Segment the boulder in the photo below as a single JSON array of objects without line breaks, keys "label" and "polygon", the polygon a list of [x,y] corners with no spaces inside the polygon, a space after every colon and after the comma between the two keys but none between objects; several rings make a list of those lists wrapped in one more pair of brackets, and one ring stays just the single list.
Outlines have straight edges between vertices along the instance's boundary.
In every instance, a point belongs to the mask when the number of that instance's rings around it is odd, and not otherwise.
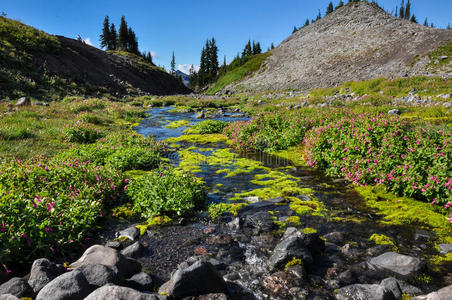
[{"label": "boulder", "polygon": [[392,292],[396,299],[401,299],[402,297],[402,293],[403,293],[397,279],[390,277],[391,278],[387,278],[382,281],[381,280],[380,286],[381,286]]},{"label": "boulder", "polygon": [[313,258],[311,253],[308,249],[300,236],[296,235],[292,235],[281,241],[275,248],[272,255],[268,261],[268,264],[270,271],[273,271],[284,268],[287,263],[293,259],[301,259],[304,264],[313,262]]},{"label": "boulder", "polygon": [[136,300],[162,300],[167,298],[163,296],[159,296],[152,294],[145,294],[130,288],[126,287],[111,285],[107,285],[97,289],[86,297],[84,300],[106,300],[104,299],[113,300],[127,300],[131,299]]},{"label": "boulder", "polygon": [[139,272],[141,273],[136,274],[129,279],[127,283],[128,286],[134,289],[141,291],[149,291],[153,290],[154,283],[151,277],[147,274],[143,272]]},{"label": "boulder", "polygon": [[336,300],[396,300],[395,296],[391,291],[384,287],[377,284],[354,284],[339,289],[339,290],[336,296]]},{"label": "boulder", "polygon": [[116,237],[119,239],[123,238],[127,238],[133,241],[134,241],[139,237],[140,231],[134,226],[132,226],[128,228],[117,233],[116,232]]},{"label": "boulder", "polygon": [[76,269],[81,271],[91,286],[100,287],[105,285],[109,283],[119,283],[120,279],[118,275],[118,270],[114,267],[98,264],[87,264],[89,265],[84,265]]},{"label": "boulder", "polygon": [[121,277],[127,278],[141,271],[141,264],[137,261],[131,258],[127,258],[114,249],[100,245],[94,245],[86,250],[84,253],[76,262],[72,263],[72,268],[77,268],[85,265],[94,264],[94,265],[99,264],[117,268]]},{"label": "boulder", "polygon": [[196,297],[188,297],[182,299],[184,300],[228,300],[228,299],[227,295],[220,293],[216,293],[218,294],[209,294]]},{"label": "boulder", "polygon": [[15,278],[12,278],[8,281],[0,285],[0,295],[3,294],[9,294],[19,298],[26,297],[33,297],[34,293],[27,281],[22,278],[17,277],[13,277]]},{"label": "boulder", "polygon": [[253,228],[253,234],[257,235],[262,232],[267,232],[269,231],[275,226],[273,221],[274,221],[271,215],[266,211],[260,211],[246,217],[244,225],[249,228]]},{"label": "boulder", "polygon": [[16,106],[27,106],[31,105],[31,103],[30,99],[29,99],[25,97],[22,97],[18,99],[16,103]]},{"label": "boulder", "polygon": [[44,286],[50,282],[55,278],[60,275],[64,273],[64,268],[58,266],[54,263],[45,258],[41,258],[34,261],[32,266],[30,275],[28,283],[32,288],[35,293],[38,293]]},{"label": "boulder", "polygon": [[121,254],[127,257],[134,258],[138,258],[141,254],[143,250],[143,248],[142,244],[138,241],[133,244],[127,247],[121,251]]},{"label": "boulder", "polygon": [[400,254],[393,252],[387,252],[379,256],[372,258],[369,263],[370,267],[382,272],[382,273],[402,279],[410,279],[416,276],[420,272],[423,267],[423,265],[418,258]]},{"label": "boulder", "polygon": [[430,294],[418,296],[411,299],[412,300],[448,300],[452,299],[452,285],[451,285],[434,292],[430,293]]},{"label": "boulder", "polygon": [[78,270],[76,270],[63,274],[59,276],[46,285],[38,294],[36,300],[63,300],[82,299],[90,294],[91,290],[92,290],[88,281],[82,272]]},{"label": "boulder", "polygon": [[9,294],[3,294],[1,295],[0,296],[0,300],[20,300],[19,298],[13,295]]},{"label": "boulder", "polygon": [[160,287],[159,294],[169,295],[170,297],[179,298],[190,296],[198,296],[213,293],[227,293],[227,287],[224,280],[210,263],[200,260],[187,267],[186,263],[181,264],[177,270],[171,275],[171,279]]}]

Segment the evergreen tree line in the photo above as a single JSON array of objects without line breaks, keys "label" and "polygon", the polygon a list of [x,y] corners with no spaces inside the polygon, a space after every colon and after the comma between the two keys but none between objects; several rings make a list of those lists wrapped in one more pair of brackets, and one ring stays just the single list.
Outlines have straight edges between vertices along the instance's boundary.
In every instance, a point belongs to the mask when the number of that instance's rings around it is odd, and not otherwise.
[{"label": "evergreen tree line", "polygon": [[200,67],[198,72],[194,72],[193,68],[191,68],[190,73],[190,84],[192,88],[197,87],[203,87],[216,81],[218,77],[219,66],[218,57],[218,47],[214,38],[206,40],[206,43],[201,52]]},{"label": "evergreen tree line", "polygon": [[142,57],[149,62],[152,63],[152,56],[150,52],[146,52],[140,53],[138,45],[138,39],[133,29],[129,27],[125,19],[125,15],[121,17],[119,32],[117,32],[115,24],[110,22],[109,15],[104,18],[102,33],[100,36],[100,44],[101,48],[105,48],[107,50],[115,50],[126,51],[138,55]]}]

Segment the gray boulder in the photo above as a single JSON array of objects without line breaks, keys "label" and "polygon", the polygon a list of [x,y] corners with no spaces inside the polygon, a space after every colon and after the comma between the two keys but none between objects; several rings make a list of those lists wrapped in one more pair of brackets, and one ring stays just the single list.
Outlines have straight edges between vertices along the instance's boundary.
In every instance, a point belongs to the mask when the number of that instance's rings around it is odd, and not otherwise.
[{"label": "gray boulder", "polygon": [[9,294],[19,298],[26,297],[33,297],[34,293],[27,281],[22,278],[17,277],[13,277],[15,278],[12,278],[8,281],[0,285],[0,295],[3,294]]},{"label": "gray boulder", "polygon": [[104,299],[113,300],[131,300],[129,299],[138,300],[161,300],[166,299],[166,297],[149,294],[145,294],[130,288],[126,287],[117,286],[111,285],[106,285],[96,290],[83,300],[106,300]]},{"label": "gray boulder", "polygon": [[59,267],[54,263],[45,258],[41,258],[34,261],[32,266],[28,283],[31,286],[35,293],[38,293],[44,286],[50,282],[55,278],[60,275],[64,273],[64,268]]},{"label": "gray boulder", "polygon": [[354,284],[339,289],[339,290],[336,296],[336,300],[395,300],[397,299],[391,291],[384,287],[377,284]]},{"label": "gray boulder", "polygon": [[445,255],[452,252],[452,244],[438,244],[439,250],[440,248],[440,253],[444,255]]},{"label": "gray boulder", "polygon": [[201,260],[198,261],[187,267],[187,264],[183,264],[171,275],[171,279],[160,287],[159,294],[169,295],[169,297],[180,298],[190,296],[198,296],[213,293],[227,293],[227,286],[223,278],[216,271],[212,264]]},{"label": "gray boulder", "polygon": [[91,288],[89,283],[86,278],[81,271],[75,270],[59,276],[53,280],[43,288],[41,290],[38,294],[36,300],[69,300],[82,299],[91,293]]},{"label": "gray boulder", "polygon": [[121,251],[121,254],[127,257],[134,258],[138,258],[141,254],[143,250],[143,248],[142,244],[138,241],[133,244],[127,247]]},{"label": "gray boulder", "polygon": [[297,235],[292,235],[281,241],[275,248],[272,255],[268,261],[268,265],[271,272],[282,268],[290,261],[295,258],[297,259],[301,259],[303,263],[313,263],[313,258],[311,252],[308,250],[301,237]]},{"label": "gray boulder", "polygon": [[1,295],[0,296],[0,300],[18,300],[20,299],[15,296],[10,294],[3,294]]},{"label": "gray boulder", "polygon": [[129,279],[127,283],[127,285],[131,288],[141,291],[150,291],[153,289],[154,283],[151,277],[147,274],[143,272],[136,274]]},{"label": "gray boulder", "polygon": [[116,237],[120,239],[123,238],[127,238],[133,241],[134,241],[139,237],[140,231],[134,226],[132,226],[128,228],[117,233],[116,232]]},{"label": "gray boulder", "polygon": [[392,292],[396,299],[401,299],[402,297],[402,291],[397,279],[390,277],[392,278],[387,278],[383,280],[380,284],[380,286],[381,286]]},{"label": "gray boulder", "polygon": [[421,262],[418,258],[400,254],[393,252],[387,252],[379,256],[372,258],[369,263],[370,267],[382,272],[382,273],[402,279],[410,279],[414,277],[422,270],[423,266]]},{"label": "gray boulder", "polygon": [[82,256],[75,262],[71,264],[73,268],[77,268],[86,265],[93,264],[95,265],[100,264],[108,266],[117,268],[121,277],[127,278],[141,271],[141,264],[137,261],[131,258],[127,258],[114,249],[100,245],[94,245],[86,250]]},{"label": "gray boulder", "polygon": [[18,99],[16,103],[16,106],[27,106],[31,105],[31,103],[30,99],[29,99],[25,97],[22,97]]},{"label": "gray boulder", "polygon": [[452,285],[451,285],[434,292],[430,293],[430,294],[418,296],[411,299],[412,300],[448,300],[452,299]]},{"label": "gray boulder", "polygon": [[209,294],[196,297],[188,297],[182,299],[184,300],[228,300],[228,299],[227,295],[219,293],[220,294]]},{"label": "gray boulder", "polygon": [[84,265],[76,269],[79,271],[81,271],[91,286],[100,287],[105,285],[109,283],[119,283],[120,279],[118,274],[118,270],[114,267],[98,264],[87,264],[89,265]]}]

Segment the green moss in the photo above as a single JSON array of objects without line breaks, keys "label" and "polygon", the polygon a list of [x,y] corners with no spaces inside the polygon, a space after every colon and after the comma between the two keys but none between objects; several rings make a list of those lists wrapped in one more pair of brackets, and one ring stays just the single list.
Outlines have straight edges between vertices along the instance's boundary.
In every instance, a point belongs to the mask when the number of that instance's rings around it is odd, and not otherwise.
[{"label": "green moss", "polygon": [[285,269],[283,270],[287,271],[288,268],[292,266],[299,265],[303,265],[302,261],[301,259],[293,258],[292,260],[288,262],[285,266]]},{"label": "green moss", "polygon": [[228,139],[224,136],[221,134],[208,134],[204,135],[196,134],[191,134],[187,135],[183,135],[179,137],[171,138],[167,139],[166,142],[171,143],[185,142],[201,144],[205,144],[221,142],[226,142]]},{"label": "green moss", "polygon": [[356,191],[363,197],[364,203],[366,206],[377,210],[377,213],[382,216],[381,223],[388,225],[414,225],[435,231],[441,241],[446,241],[447,237],[452,236],[452,226],[448,221],[445,214],[436,210],[438,208],[428,203],[423,203],[407,197],[399,197],[384,191],[382,187],[355,187]]},{"label": "green moss", "polygon": [[444,270],[445,269],[449,269],[452,264],[452,253],[449,253],[445,255],[435,255],[430,258],[429,261],[435,271],[440,272]]},{"label": "green moss", "polygon": [[301,231],[306,234],[315,233],[317,233],[317,230],[313,228],[305,227],[307,228],[303,228]]},{"label": "green moss", "polygon": [[297,226],[301,225],[301,221],[299,216],[291,216],[286,219],[286,223],[291,224],[297,225]]},{"label": "green moss", "polygon": [[112,211],[112,216],[120,218],[128,219],[128,220],[132,219],[136,217],[136,215],[133,211],[130,204],[126,204],[121,206],[115,207]]},{"label": "green moss", "polygon": [[418,286],[424,286],[430,284],[432,280],[431,276],[425,273],[423,273],[417,276],[413,279],[413,283],[417,285]]},{"label": "green moss", "polygon": [[306,165],[306,161],[304,159],[302,155],[303,151],[302,150],[302,145],[301,145],[290,147],[286,150],[282,150],[269,153],[271,154],[278,157],[288,161],[295,166],[304,166]]},{"label": "green moss", "polygon": [[149,227],[156,226],[161,226],[166,224],[172,221],[172,219],[167,216],[157,216],[152,218],[145,224],[136,225],[136,228],[140,230],[140,235],[144,235]]},{"label": "green moss", "polygon": [[248,205],[247,203],[221,203],[217,204],[211,204],[208,209],[209,215],[213,221],[217,219],[221,216],[227,213],[229,213],[233,215],[233,216],[237,216],[238,215],[238,211]]},{"label": "green moss", "polygon": [[190,126],[190,122],[186,120],[180,120],[172,122],[165,126],[167,128],[173,128],[173,129],[182,127],[186,127]]},{"label": "green moss", "polygon": [[320,201],[317,200],[303,201],[295,197],[290,197],[290,209],[300,215],[309,215],[325,217],[326,216],[327,210],[324,203]]},{"label": "green moss", "polygon": [[377,245],[391,245],[394,251],[397,251],[398,249],[394,242],[393,243],[392,239],[385,235],[381,234],[376,234],[375,232],[369,239],[369,240],[374,242]]}]

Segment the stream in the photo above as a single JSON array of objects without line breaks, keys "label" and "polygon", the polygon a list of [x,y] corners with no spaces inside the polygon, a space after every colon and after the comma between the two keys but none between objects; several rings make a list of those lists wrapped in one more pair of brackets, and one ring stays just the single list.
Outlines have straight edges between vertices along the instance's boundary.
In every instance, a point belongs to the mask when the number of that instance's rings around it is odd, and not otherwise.
[{"label": "stream", "polygon": [[[423,258],[433,254],[433,233],[408,226],[380,225],[378,221],[380,217],[363,206],[360,196],[342,180],[334,180],[311,168],[293,165],[290,161],[264,153],[234,153],[224,141],[214,141],[207,143],[180,141],[171,143],[170,163],[175,166],[183,164],[206,182],[209,203],[237,203],[252,203],[239,211],[238,217],[227,215],[213,223],[205,211],[192,218],[184,218],[170,225],[148,229],[140,240],[145,249],[138,259],[159,284],[165,282],[180,263],[198,256],[208,259],[226,280],[233,299],[315,299],[335,299],[335,290],[352,283],[379,283],[384,277],[368,269],[366,262],[371,258],[392,250],[390,245],[377,245],[368,239],[375,233],[390,237],[396,244],[398,253]],[[287,227],[295,227],[303,231],[315,232],[326,238],[325,252],[305,267],[307,274],[295,271],[281,272],[269,272],[268,260]],[[167,139],[180,137],[188,127],[206,119],[197,119],[195,112],[171,112],[174,107],[150,109],[148,118],[135,128],[136,132],[163,141]],[[300,215],[298,222],[290,223],[297,214],[283,198],[275,197],[269,200],[255,195],[256,188],[261,191],[267,188],[271,192],[288,183],[300,193],[292,195],[303,201],[311,201],[314,208],[312,213]],[[451,274],[436,272],[428,268],[422,275],[432,279],[423,282],[418,279],[409,281],[424,292],[435,290],[451,283]],[[225,109],[216,114],[208,115],[209,119],[231,122],[246,121],[247,117]],[[189,121],[189,125],[176,128],[167,128],[168,123],[181,120]],[[185,162],[187,156],[200,160]],[[121,224],[119,230],[132,224]]]}]

